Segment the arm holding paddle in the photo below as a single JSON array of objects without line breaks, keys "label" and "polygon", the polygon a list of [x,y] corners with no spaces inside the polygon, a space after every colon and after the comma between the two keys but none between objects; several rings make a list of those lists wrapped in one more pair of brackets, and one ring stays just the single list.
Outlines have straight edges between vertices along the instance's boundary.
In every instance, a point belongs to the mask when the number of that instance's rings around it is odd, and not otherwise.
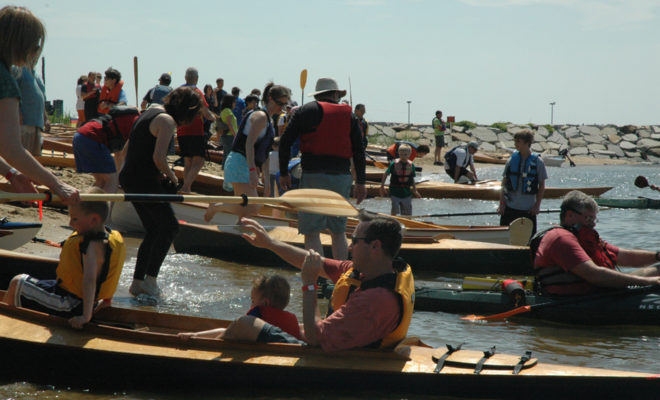
[{"label": "arm holding paddle", "polygon": [[[660,285],[660,277],[656,276],[641,276],[634,274],[630,274],[614,270],[596,265],[593,261],[590,260],[575,266],[570,271],[579,276],[594,286],[606,288],[625,288],[629,286],[637,286]],[[658,269],[652,267],[656,274]]]},{"label": "arm holding paddle", "polygon": [[15,191],[21,193],[37,193],[36,189],[32,183],[31,180],[9,165],[0,157],[0,175],[4,176],[6,180],[10,183]]}]

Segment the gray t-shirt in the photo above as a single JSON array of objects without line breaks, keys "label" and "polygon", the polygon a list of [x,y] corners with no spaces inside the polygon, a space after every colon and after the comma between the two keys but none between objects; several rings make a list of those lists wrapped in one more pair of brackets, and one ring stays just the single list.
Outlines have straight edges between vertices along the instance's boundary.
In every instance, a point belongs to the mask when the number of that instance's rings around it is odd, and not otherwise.
[{"label": "gray t-shirt", "polygon": [[[505,199],[507,207],[519,210],[530,210],[534,205],[536,201],[536,194],[523,194],[522,191],[522,173],[518,177],[518,183],[516,187],[516,191],[510,191],[505,195]],[[541,157],[539,155],[537,163],[537,174],[539,183],[545,181],[548,177],[545,165]],[[503,175],[504,176],[511,160],[510,157],[506,164]],[[525,163],[523,159],[522,168],[524,169]]]}]

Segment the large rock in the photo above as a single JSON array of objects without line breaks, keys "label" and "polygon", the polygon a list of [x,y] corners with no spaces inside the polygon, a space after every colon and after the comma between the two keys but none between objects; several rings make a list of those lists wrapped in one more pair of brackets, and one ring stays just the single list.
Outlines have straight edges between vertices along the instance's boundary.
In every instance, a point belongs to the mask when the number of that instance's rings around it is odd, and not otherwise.
[{"label": "large rock", "polygon": [[585,146],[587,145],[587,141],[584,138],[576,137],[568,140],[568,144],[569,143],[571,147],[578,147]]},{"label": "large rock", "polygon": [[421,129],[421,132],[426,135],[433,135],[434,133],[434,129],[431,127],[426,127]]},{"label": "large rock", "polygon": [[456,125],[452,126],[451,130],[455,132],[463,132],[465,129],[465,127],[460,125]]},{"label": "large rock", "polygon": [[619,146],[612,144],[607,144],[607,150],[608,150],[614,153],[615,156],[620,157],[625,157],[625,153],[623,151]]},{"label": "large rock", "polygon": [[527,127],[523,127],[515,125],[508,125],[507,128],[507,132],[511,134],[512,135],[516,135],[514,134],[518,133],[524,129],[527,129]]},{"label": "large rock", "polygon": [[608,137],[613,134],[616,135],[618,132],[616,128],[616,127],[611,126],[607,126],[601,130],[601,135],[605,137]]},{"label": "large rock", "polygon": [[652,129],[654,133],[660,133],[660,127],[659,125],[655,125],[651,127],[653,128]]},{"label": "large rock", "polygon": [[544,151],[545,150],[543,146],[539,143],[536,143],[536,142],[532,144],[531,149],[533,152],[540,153]]},{"label": "large rock", "polygon": [[510,140],[511,141],[501,141],[499,142],[499,146],[504,149],[513,150],[515,149],[515,145],[514,141]]},{"label": "large rock", "polygon": [[539,144],[541,144],[545,150],[555,150],[555,151],[560,149],[560,144],[552,142],[543,142]]},{"label": "large rock", "polygon": [[635,143],[639,140],[639,138],[636,134],[630,133],[629,133],[622,136],[622,140],[630,142]]},{"label": "large rock", "polygon": [[625,141],[623,141],[619,143],[619,147],[625,152],[632,152],[637,150],[637,146],[635,143],[627,141],[623,140]]},{"label": "large rock", "polygon": [[579,130],[582,134],[587,135],[595,135],[599,136],[601,135],[601,131],[600,127],[587,125],[583,125],[579,127]]},{"label": "large rock", "polygon": [[644,129],[640,129],[635,133],[641,138],[650,138],[651,136],[651,132],[648,130]]},{"label": "large rock", "polygon": [[536,134],[537,135],[542,137],[545,138],[550,134],[548,130],[548,129],[543,126],[539,126],[537,129]]},{"label": "large rock", "polygon": [[467,143],[471,141],[472,141],[472,137],[464,133],[456,132],[458,133],[452,133],[451,135],[452,139],[459,142],[463,142]]},{"label": "large rock", "polygon": [[578,136],[580,133],[577,127],[570,127],[564,130],[564,134],[566,138],[570,138]]},{"label": "large rock", "polygon": [[499,141],[513,141],[513,135],[507,132],[500,132],[502,133],[498,133],[497,136]]},{"label": "large rock", "polygon": [[640,150],[649,149],[653,148],[660,147],[660,141],[652,140],[653,139],[648,139],[644,138],[646,139],[640,139],[637,143],[637,148]]},{"label": "large rock", "polygon": [[626,157],[631,158],[641,158],[641,153],[636,151],[624,151]]},{"label": "large rock", "polygon": [[497,150],[496,146],[495,145],[488,142],[484,142],[480,144],[479,151],[488,152],[496,152]]},{"label": "large rock", "polygon": [[660,157],[660,147],[655,147],[653,148],[649,148],[647,152],[649,154],[654,155]]},{"label": "large rock", "polygon": [[384,126],[382,129],[383,136],[384,135],[388,137],[393,138],[396,136],[396,131],[391,128],[387,126]]},{"label": "large rock", "polygon": [[606,147],[603,145],[599,143],[592,143],[587,146],[590,152],[594,153],[601,152],[606,150]]},{"label": "large rock", "polygon": [[561,145],[565,145],[568,144],[568,140],[556,131],[546,140],[557,143]]},{"label": "large rock", "polygon": [[633,125],[626,125],[622,127],[621,126],[620,130],[625,133],[635,133],[635,132],[637,129],[637,127]]},{"label": "large rock", "polygon": [[410,129],[408,130],[404,130],[397,132],[396,131],[396,136],[397,140],[414,139],[419,139],[420,135],[421,135],[419,131]]},{"label": "large rock", "polygon": [[614,134],[610,134],[608,135],[608,139],[611,143],[616,144],[618,143],[623,139],[615,133]]},{"label": "large rock", "polygon": [[588,135],[584,135],[583,138],[587,143],[601,143],[603,142],[603,138],[602,136],[598,136],[589,134]]},{"label": "large rock", "polygon": [[579,155],[587,155],[589,152],[587,147],[578,147],[576,148],[571,148],[570,153],[572,155],[578,156]]},{"label": "large rock", "polygon": [[498,141],[497,135],[489,128],[481,127],[475,127],[471,132],[473,137],[474,137],[480,142],[494,142]]}]

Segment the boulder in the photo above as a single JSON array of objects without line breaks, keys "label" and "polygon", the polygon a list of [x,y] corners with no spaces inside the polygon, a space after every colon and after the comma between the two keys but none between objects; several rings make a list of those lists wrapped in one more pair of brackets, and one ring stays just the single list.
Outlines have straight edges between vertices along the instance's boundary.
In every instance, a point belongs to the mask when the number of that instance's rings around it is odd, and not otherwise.
[{"label": "boulder", "polygon": [[653,155],[659,157],[660,157],[660,146],[658,147],[649,148],[647,152],[649,155]]},{"label": "boulder", "polygon": [[600,136],[601,134],[601,130],[600,128],[596,126],[587,125],[583,125],[578,128],[581,133],[585,135],[595,135]]},{"label": "boulder", "polygon": [[488,152],[496,152],[497,150],[496,146],[495,145],[488,142],[484,142],[480,144],[479,151]]},{"label": "boulder", "polygon": [[540,153],[544,151],[544,147],[539,143],[536,143],[536,142],[532,144],[531,149],[533,152]]},{"label": "boulder", "polygon": [[566,138],[570,138],[578,136],[580,133],[577,127],[569,127],[563,131]]},{"label": "boulder", "polygon": [[587,147],[591,153],[601,152],[606,150],[606,147],[603,145],[599,143],[590,143],[592,144],[588,144]]},{"label": "boulder", "polygon": [[504,149],[508,149],[511,150],[515,149],[515,143],[511,140],[509,141],[501,141],[499,142],[499,146]]},{"label": "boulder", "polygon": [[632,151],[624,151],[626,157],[631,158],[641,158],[641,154],[640,152]]},{"label": "boulder", "polygon": [[507,132],[511,134],[512,135],[514,135],[522,130],[528,128],[515,125],[508,125],[507,128]]},{"label": "boulder", "polygon": [[584,135],[583,138],[587,143],[601,143],[603,142],[603,138],[602,136],[590,135]]},{"label": "boulder", "polygon": [[650,128],[652,129],[654,133],[660,133],[660,127],[659,125],[655,125]]},{"label": "boulder", "polygon": [[433,135],[434,133],[434,129],[431,127],[425,127],[420,130],[421,132],[422,133],[426,135]]},{"label": "boulder", "polygon": [[465,130],[465,126],[455,125],[453,126],[452,126],[451,130],[455,132],[463,132]]},{"label": "boulder", "polygon": [[601,135],[605,137],[607,137],[610,135],[615,134],[615,136],[618,132],[617,128],[613,126],[607,126],[601,130]]},{"label": "boulder", "polygon": [[451,135],[452,139],[459,142],[463,142],[467,143],[473,140],[472,139],[468,134],[458,132],[456,133],[452,133]]},{"label": "boulder", "polygon": [[610,134],[608,135],[608,139],[610,142],[611,143],[616,144],[618,143],[623,139],[615,133],[614,134]]},{"label": "boulder", "polygon": [[624,152],[619,146],[612,144],[607,144],[607,150],[612,152],[617,157],[625,157],[625,153]]},{"label": "boulder", "polygon": [[476,138],[480,142],[494,142],[498,141],[497,135],[489,128],[481,127],[477,127],[471,130],[472,136]]},{"label": "boulder", "polygon": [[635,151],[637,150],[637,146],[635,143],[627,141],[624,140],[619,143],[619,147],[625,152],[630,152]]},{"label": "boulder", "polygon": [[403,131],[396,132],[396,136],[397,140],[414,139],[419,139],[420,135],[421,135],[419,131],[415,130],[401,130]]},{"label": "boulder", "polygon": [[539,126],[536,131],[536,135],[546,138],[550,133],[549,133],[548,129],[543,126]]},{"label": "boulder", "polygon": [[638,149],[640,150],[649,149],[653,148],[660,147],[660,141],[658,141],[650,139],[640,139],[636,144]]},{"label": "boulder", "polygon": [[540,143],[546,151],[549,150],[557,151],[561,148],[560,144],[552,142],[543,142],[541,143]]},{"label": "boulder", "polygon": [[640,129],[636,132],[639,138],[649,138],[651,137],[651,133],[649,130],[645,129]]},{"label": "boulder", "polygon": [[576,137],[577,138],[573,138],[569,139],[568,143],[569,143],[571,147],[576,147],[585,146],[587,145],[587,141],[586,140],[582,138]]},{"label": "boulder", "polygon": [[635,133],[635,132],[637,129],[637,127],[633,125],[626,125],[622,127],[621,126],[620,130],[625,133]]},{"label": "boulder", "polygon": [[629,134],[625,134],[622,136],[622,140],[630,142],[635,143],[639,140],[639,138],[636,134],[628,133]]},{"label": "boulder", "polygon": [[576,155],[574,156],[582,155],[586,155],[590,152],[589,151],[587,147],[577,147],[575,148],[571,148],[570,153],[570,155]]},{"label": "boulder", "polygon": [[382,129],[383,136],[384,135],[388,137],[393,138],[396,136],[396,132],[391,128],[387,126],[384,126]]},{"label": "boulder", "polygon": [[502,133],[498,133],[497,136],[499,141],[513,141],[513,135],[507,132],[500,132]]},{"label": "boulder", "polygon": [[557,143],[561,145],[565,145],[568,144],[568,140],[556,131],[546,140]]}]

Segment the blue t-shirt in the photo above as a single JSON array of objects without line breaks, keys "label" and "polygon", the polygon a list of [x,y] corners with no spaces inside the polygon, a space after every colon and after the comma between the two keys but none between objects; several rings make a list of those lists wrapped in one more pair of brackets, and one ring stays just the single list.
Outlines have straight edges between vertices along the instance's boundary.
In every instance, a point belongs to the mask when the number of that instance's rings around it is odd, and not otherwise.
[{"label": "blue t-shirt", "polygon": [[236,118],[238,126],[239,125],[240,125],[242,121],[243,115],[244,110],[246,106],[245,102],[242,98],[238,97],[237,97],[235,101],[236,101],[236,105],[232,111]]},{"label": "blue t-shirt", "polygon": [[9,98],[15,98],[20,100],[21,96],[20,90],[16,80],[7,67],[0,61],[0,99]]},{"label": "blue t-shirt", "polygon": [[19,70],[14,67],[15,71],[20,71],[20,76],[16,79],[21,92],[21,97],[20,110],[22,117],[22,125],[39,127],[40,129],[44,129],[45,101],[45,88],[43,83],[39,77],[35,75],[33,71],[28,67],[24,67]]}]

